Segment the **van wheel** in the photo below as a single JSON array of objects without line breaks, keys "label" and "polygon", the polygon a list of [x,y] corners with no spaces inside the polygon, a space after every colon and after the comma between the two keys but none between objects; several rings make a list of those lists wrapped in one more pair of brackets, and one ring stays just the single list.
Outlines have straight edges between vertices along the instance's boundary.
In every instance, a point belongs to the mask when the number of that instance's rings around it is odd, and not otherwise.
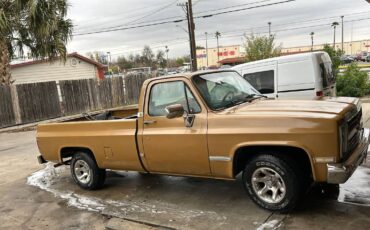
[{"label": "van wheel", "polygon": [[289,160],[271,155],[259,155],[252,160],[247,164],[243,173],[243,182],[246,190],[251,199],[259,206],[270,211],[287,212],[293,209],[298,202],[303,190],[298,180],[300,174],[299,169],[294,167],[294,164],[290,163]]},{"label": "van wheel", "polygon": [[72,176],[76,184],[78,184],[81,188],[89,190],[93,190],[98,189],[102,187],[105,181],[106,175],[106,169],[100,169],[91,155],[85,152],[78,152],[73,155],[70,166]]}]

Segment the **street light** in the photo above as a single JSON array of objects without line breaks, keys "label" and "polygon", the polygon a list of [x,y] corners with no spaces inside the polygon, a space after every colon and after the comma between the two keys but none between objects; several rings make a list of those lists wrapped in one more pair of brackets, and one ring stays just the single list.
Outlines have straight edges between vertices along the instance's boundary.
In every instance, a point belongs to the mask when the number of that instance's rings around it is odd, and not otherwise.
[{"label": "street light", "polygon": [[342,43],[341,44],[342,48],[342,52],[344,52],[344,19],[343,21],[344,16],[341,16],[342,29],[341,33],[342,31]]},{"label": "street light", "polygon": [[208,69],[209,64],[208,61],[208,36],[207,38],[208,33],[206,32],[205,31],[206,43],[206,61],[207,65],[206,63]]}]

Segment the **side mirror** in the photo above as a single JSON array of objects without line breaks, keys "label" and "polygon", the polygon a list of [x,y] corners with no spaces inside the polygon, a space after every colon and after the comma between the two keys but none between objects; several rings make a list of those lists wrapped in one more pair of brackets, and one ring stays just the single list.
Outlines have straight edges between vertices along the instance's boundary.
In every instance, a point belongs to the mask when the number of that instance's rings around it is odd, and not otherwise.
[{"label": "side mirror", "polygon": [[185,112],[184,107],[180,104],[173,104],[175,105],[170,105],[165,108],[165,110],[167,113],[166,117],[169,119],[171,119],[181,117],[183,116]]}]

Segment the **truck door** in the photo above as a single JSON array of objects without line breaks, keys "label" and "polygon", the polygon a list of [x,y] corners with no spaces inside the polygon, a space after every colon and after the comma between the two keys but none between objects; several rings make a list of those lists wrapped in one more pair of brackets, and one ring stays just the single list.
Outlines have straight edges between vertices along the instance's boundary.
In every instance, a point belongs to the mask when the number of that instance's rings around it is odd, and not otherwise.
[{"label": "truck door", "polygon": [[[142,132],[142,138],[143,150],[142,159],[146,165],[149,172],[189,175],[210,175],[210,170],[207,143],[207,113],[205,108],[199,102],[199,98],[195,97],[195,91],[185,82],[187,79],[181,78],[170,80],[166,79],[149,83],[145,97],[145,103]],[[173,104],[182,104],[185,110],[194,115],[194,124],[190,127],[185,127],[184,118],[167,119],[166,114],[165,107]]]},{"label": "truck door", "polygon": [[246,80],[255,88],[262,94],[263,94],[269,98],[276,98],[278,97],[277,90],[277,73],[275,64],[270,66],[265,66],[254,68],[246,68],[242,70],[242,75],[245,80]]}]

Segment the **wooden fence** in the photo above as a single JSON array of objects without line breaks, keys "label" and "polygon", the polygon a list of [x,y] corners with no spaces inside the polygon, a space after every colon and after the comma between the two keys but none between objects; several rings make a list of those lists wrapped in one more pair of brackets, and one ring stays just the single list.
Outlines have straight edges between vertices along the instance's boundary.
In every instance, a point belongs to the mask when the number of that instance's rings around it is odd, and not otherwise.
[{"label": "wooden fence", "polygon": [[8,126],[15,125],[16,123],[13,107],[11,92],[11,88],[10,87],[0,86],[0,128]]},{"label": "wooden fence", "polygon": [[141,87],[144,81],[152,76],[138,74],[136,75],[129,75],[124,78],[120,77],[108,78],[102,81],[91,79],[73,80],[59,81],[59,85],[55,82],[47,82],[6,86],[0,86],[0,128],[39,121],[64,116],[84,113],[93,111],[118,107],[137,103]]},{"label": "wooden fence", "polygon": [[22,123],[28,123],[47,119],[54,118],[61,116],[61,108],[60,108],[58,92],[56,82],[43,82],[41,83],[37,83],[17,85],[16,86],[19,108],[20,119]]},{"label": "wooden fence", "polygon": [[141,88],[142,85],[145,80],[148,79],[148,76],[143,74],[139,74],[135,75],[130,75],[124,78],[124,82],[126,93],[126,103],[129,104],[137,104],[138,102],[140,92]]}]

